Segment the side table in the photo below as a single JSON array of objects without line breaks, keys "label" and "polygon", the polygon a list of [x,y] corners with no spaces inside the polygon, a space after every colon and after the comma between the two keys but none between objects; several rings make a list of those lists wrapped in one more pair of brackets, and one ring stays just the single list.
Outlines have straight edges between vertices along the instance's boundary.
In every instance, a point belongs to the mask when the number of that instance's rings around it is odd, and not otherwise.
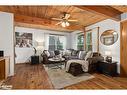
[{"label": "side table", "polygon": [[31,56],[31,64],[39,64],[39,56],[38,56],[34,55],[36,56]]}]

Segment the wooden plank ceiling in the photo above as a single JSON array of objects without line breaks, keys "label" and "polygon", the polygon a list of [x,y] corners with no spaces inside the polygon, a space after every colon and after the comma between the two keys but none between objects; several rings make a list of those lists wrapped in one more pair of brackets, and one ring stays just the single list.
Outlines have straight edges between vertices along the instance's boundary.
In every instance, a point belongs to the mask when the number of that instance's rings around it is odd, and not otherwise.
[{"label": "wooden plank ceiling", "polygon": [[127,12],[127,5],[121,5],[117,6],[113,5],[115,6],[111,6],[117,10],[121,11],[122,12]]},{"label": "wooden plank ceiling", "polygon": [[[120,8],[117,9],[117,6],[108,6],[108,7],[108,11],[105,7],[107,7],[107,6],[46,6],[42,5],[44,6],[0,6],[0,11],[1,11],[7,12],[14,13],[15,19],[15,25],[18,26],[28,27],[37,28],[47,29],[54,30],[70,32],[77,30],[82,30],[84,26],[87,26],[95,23],[109,18],[117,20],[119,20],[118,16],[123,12],[125,12],[125,10],[123,10]],[[60,26],[62,25],[54,25],[59,22],[57,21],[55,21],[50,18],[61,18],[63,16],[63,12],[66,12],[70,14],[71,15],[70,19],[75,19],[78,21],[76,22],[70,23],[70,26],[64,28]],[[127,9],[127,7],[125,6],[121,6],[124,7]],[[106,11],[107,10],[107,12],[103,12]]]}]

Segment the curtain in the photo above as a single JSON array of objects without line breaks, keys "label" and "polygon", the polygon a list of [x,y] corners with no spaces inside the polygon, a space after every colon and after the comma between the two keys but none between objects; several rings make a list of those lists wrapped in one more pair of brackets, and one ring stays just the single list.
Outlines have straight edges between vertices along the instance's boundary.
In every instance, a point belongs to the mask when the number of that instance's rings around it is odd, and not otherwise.
[{"label": "curtain", "polygon": [[66,36],[59,36],[59,38],[60,42],[64,45],[63,46],[64,51],[66,49],[66,45],[67,41]]},{"label": "curtain", "polygon": [[49,34],[44,34],[44,49],[47,50],[49,49]]}]

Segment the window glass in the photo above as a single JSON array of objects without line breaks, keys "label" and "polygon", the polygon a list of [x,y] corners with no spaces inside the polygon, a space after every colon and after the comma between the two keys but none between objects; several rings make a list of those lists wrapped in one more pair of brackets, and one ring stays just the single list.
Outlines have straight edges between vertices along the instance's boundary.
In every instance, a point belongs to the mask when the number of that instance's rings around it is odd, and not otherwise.
[{"label": "window glass", "polygon": [[49,38],[49,50],[53,50],[51,51],[57,50],[61,50],[65,49],[66,45],[66,37],[64,36],[54,35],[50,35]]},{"label": "window glass", "polygon": [[87,32],[86,35],[86,51],[92,51],[92,33],[91,32]]},{"label": "window glass", "polygon": [[81,34],[77,36],[77,49],[80,50],[84,50],[84,34]]}]

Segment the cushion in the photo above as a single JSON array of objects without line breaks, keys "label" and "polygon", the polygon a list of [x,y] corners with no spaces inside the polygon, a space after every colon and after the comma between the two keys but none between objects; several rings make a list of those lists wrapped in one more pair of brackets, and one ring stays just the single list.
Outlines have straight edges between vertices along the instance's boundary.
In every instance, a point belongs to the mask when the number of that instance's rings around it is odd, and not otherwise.
[{"label": "cushion", "polygon": [[97,52],[94,52],[93,55],[93,57],[97,57],[102,55],[101,54]]},{"label": "cushion", "polygon": [[65,52],[65,56],[71,56],[71,51],[70,50],[66,50]]},{"label": "cushion", "polygon": [[77,56],[78,51],[77,50],[73,50],[71,54],[73,56]]},{"label": "cushion", "polygon": [[92,57],[93,54],[92,51],[90,51],[86,54],[85,58],[85,62],[88,58]]},{"label": "cushion", "polygon": [[44,54],[46,54],[49,58],[50,54],[48,50],[44,50]]},{"label": "cushion", "polygon": [[59,50],[61,55],[63,56],[64,52],[64,50]]},{"label": "cushion", "polygon": [[50,55],[50,57],[54,57],[55,55],[54,51],[49,51]]},{"label": "cushion", "polygon": [[86,55],[86,51],[80,51],[78,55],[79,60],[80,59],[84,59]]},{"label": "cushion", "polygon": [[55,50],[54,53],[55,55],[59,55],[60,53],[60,51],[59,50]]}]

